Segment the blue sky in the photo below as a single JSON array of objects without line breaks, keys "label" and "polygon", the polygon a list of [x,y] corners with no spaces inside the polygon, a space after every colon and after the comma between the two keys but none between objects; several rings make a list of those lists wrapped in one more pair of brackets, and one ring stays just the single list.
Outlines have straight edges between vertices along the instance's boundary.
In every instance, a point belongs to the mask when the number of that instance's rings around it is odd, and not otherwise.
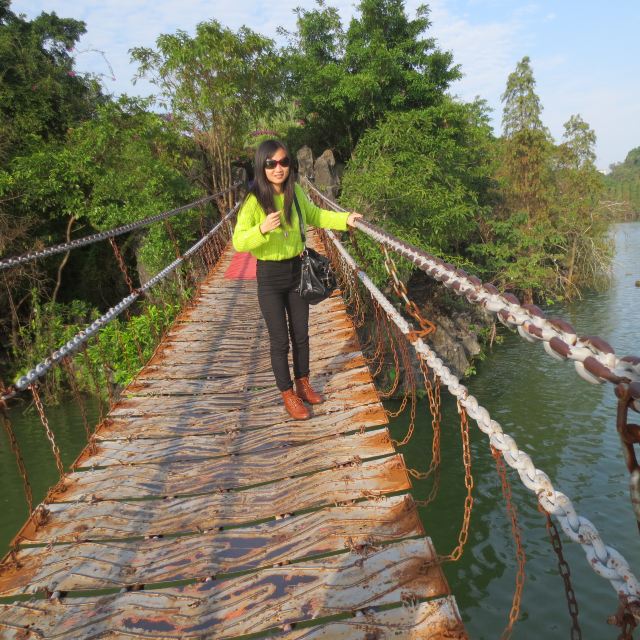
[{"label": "blue sky", "polygon": [[[622,161],[629,150],[640,145],[640,3],[635,0],[617,0],[607,3],[585,0],[522,2],[515,0],[437,0],[430,2],[432,26],[428,35],[436,38],[440,47],[453,52],[455,62],[461,65],[464,76],[450,91],[464,99],[485,98],[493,110],[494,129],[499,133],[501,120],[501,97],[508,75],[523,56],[530,56],[543,108],[543,119],[557,141],[562,138],[563,124],[573,114],[579,113],[597,133],[597,166],[605,171],[612,162]],[[76,61],[78,70],[101,74],[106,92],[146,96],[153,91],[146,83],[131,84],[136,68],[130,64],[128,50],[135,46],[152,46],[159,33],[171,33],[181,29],[192,32],[196,23],[214,18],[235,30],[243,24],[277,40],[277,26],[292,29],[295,25],[294,7],[313,7],[312,0],[236,0],[232,3],[220,0],[79,0],[13,0],[11,9],[32,18],[44,10],[86,21],[88,31],[77,48]],[[327,0],[328,4],[338,7],[345,23],[354,13],[354,2],[350,0]],[[413,16],[420,1],[410,0],[406,3],[408,13]]]}]

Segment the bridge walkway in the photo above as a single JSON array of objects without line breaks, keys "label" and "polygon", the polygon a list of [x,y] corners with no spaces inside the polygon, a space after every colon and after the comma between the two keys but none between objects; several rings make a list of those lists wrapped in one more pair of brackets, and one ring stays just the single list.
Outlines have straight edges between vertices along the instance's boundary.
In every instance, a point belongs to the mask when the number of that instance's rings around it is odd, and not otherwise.
[{"label": "bridge walkway", "polygon": [[[255,279],[236,270],[235,277],[224,277],[236,254],[229,248],[200,287],[193,306],[184,311],[137,379],[127,388],[61,485],[49,496],[48,517],[41,523],[27,522],[18,535],[21,546],[12,569],[6,558],[0,576],[0,635],[4,638],[233,638],[276,634],[288,638],[462,638],[466,635],[431,542],[424,531],[408,489],[411,484],[401,455],[395,452],[387,430],[387,416],[377,394],[342,299],[337,295],[311,310],[312,383],[328,397],[325,403],[314,408],[312,419],[296,423],[285,414],[270,371],[267,334],[257,306]],[[38,594],[30,599],[14,599],[21,594]]]}]

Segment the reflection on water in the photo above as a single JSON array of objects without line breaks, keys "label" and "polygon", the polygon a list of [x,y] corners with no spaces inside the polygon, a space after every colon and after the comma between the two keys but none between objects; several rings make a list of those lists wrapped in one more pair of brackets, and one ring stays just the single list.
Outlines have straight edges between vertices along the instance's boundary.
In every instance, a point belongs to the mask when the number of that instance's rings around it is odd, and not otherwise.
[{"label": "reflection on water", "polygon": [[[549,357],[539,345],[525,343],[518,335],[509,334],[478,368],[478,374],[467,382],[470,390],[502,426],[532,458],[536,466],[548,473],[556,489],[570,496],[579,514],[593,521],[606,543],[624,554],[636,576],[640,576],[640,541],[628,496],[628,477],[615,427],[616,403],[612,385],[593,386],[579,378],[569,362],[560,363]],[[495,468],[485,436],[472,424],[472,450],[475,484],[471,534],[462,560],[445,568],[471,637],[495,639],[506,624],[515,584],[516,567],[514,546]],[[608,291],[588,294],[584,299],[546,312],[569,320],[580,335],[598,335],[611,343],[619,355],[640,354],[640,289],[634,285],[640,274],[640,222],[617,225],[616,236],[617,251],[613,281]],[[535,497],[522,485],[516,472],[508,469],[527,556],[527,578],[522,605],[522,617],[516,627],[513,638],[568,638],[570,623],[562,581],[557,572],[555,555],[549,544],[542,516],[537,511]],[[422,512],[423,521],[440,554],[447,554],[455,544],[461,520],[465,492],[456,409],[451,401],[444,403],[442,487],[437,501]],[[584,638],[617,638],[617,631],[605,623],[607,616],[613,613],[618,605],[613,587],[590,568],[581,547],[563,537],[564,553],[570,564]],[[407,463],[421,470],[428,465],[431,447],[429,421],[425,418],[417,435],[406,448]],[[426,495],[429,489],[415,482],[415,495]],[[398,422],[393,428],[402,434],[403,422]],[[422,416],[428,413],[427,404],[422,405]]]},{"label": "reflection on water", "polygon": [[[628,478],[615,428],[615,400],[611,386],[593,386],[579,379],[570,364],[553,361],[539,345],[531,345],[510,333],[478,367],[478,374],[468,381],[469,389],[533,459],[536,466],[548,473],[555,487],[569,496],[580,514],[594,522],[605,542],[621,552],[640,576],[639,539],[627,492]],[[475,501],[469,539],[462,559],[445,569],[472,639],[497,638],[506,624],[515,582],[515,552],[497,475],[485,436],[470,421],[475,485]],[[580,334],[597,334],[614,345],[619,355],[640,353],[640,289],[633,285],[640,276],[640,223],[619,224],[616,235],[617,251],[614,279],[610,288],[558,309],[556,314],[570,321]],[[521,614],[513,638],[569,638],[570,623],[562,583],[535,498],[509,468],[514,501],[517,506],[527,560],[527,576]],[[457,416],[454,403],[443,397],[442,483],[436,502],[421,511],[425,527],[440,554],[447,554],[455,547],[461,521],[465,490]],[[580,611],[580,621],[585,639],[617,638],[617,630],[606,625],[605,620],[618,606],[612,586],[590,569],[581,547],[563,539]],[[58,477],[49,446],[34,410],[14,409],[11,415],[27,464],[37,503]],[[0,437],[0,548],[4,550],[27,516],[22,487],[4,432]],[[48,409],[48,415],[67,465],[77,456],[84,443],[84,429],[77,409],[71,404]],[[427,403],[420,403],[422,419],[411,442],[403,450],[408,465],[424,471],[429,465],[431,444]],[[415,482],[415,496],[424,498],[431,487],[428,482]],[[393,423],[394,436],[405,435],[406,423],[402,417]],[[97,406],[90,406],[91,420],[96,420]]]}]

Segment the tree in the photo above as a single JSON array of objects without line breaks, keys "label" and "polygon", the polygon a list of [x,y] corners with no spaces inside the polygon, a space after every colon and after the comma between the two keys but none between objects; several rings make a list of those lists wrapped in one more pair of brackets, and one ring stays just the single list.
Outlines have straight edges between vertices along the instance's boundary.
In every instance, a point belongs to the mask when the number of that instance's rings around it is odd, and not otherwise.
[{"label": "tree", "polygon": [[607,224],[599,206],[603,190],[603,180],[594,163],[596,157],[594,149],[596,141],[596,134],[579,115],[573,115],[564,125],[564,141],[556,150],[557,161],[556,180],[557,196],[555,200],[558,209],[556,225],[562,238],[562,246],[565,257],[563,261],[563,288],[568,296],[574,295],[580,282],[591,284],[598,281],[608,270],[611,253],[611,244],[606,238]]},{"label": "tree", "polygon": [[[282,71],[272,41],[244,27],[236,33],[214,20],[197,24],[195,38],[183,31],[159,36],[156,49],[136,48],[132,50],[132,57],[139,65],[138,77],[148,77],[160,88],[161,105],[170,107],[177,128],[192,137],[202,152],[210,174],[209,188],[215,192],[228,188],[232,185],[231,162],[242,147],[243,138],[259,116],[273,111],[282,92]],[[232,195],[223,199],[224,206],[231,205]]]},{"label": "tree", "polygon": [[343,160],[349,157],[363,134],[378,123],[386,114],[430,107],[438,104],[452,81],[461,76],[458,67],[452,65],[452,54],[438,50],[432,38],[423,38],[422,34],[430,27],[428,6],[419,6],[415,19],[409,19],[405,12],[403,0],[361,0],[357,7],[359,16],[353,18],[345,33],[336,10],[317,0],[318,9],[309,10],[298,9],[297,32],[289,35],[288,64],[291,73],[290,92],[299,102],[299,115],[305,122],[304,133],[316,150],[331,146]]},{"label": "tree", "polygon": [[476,235],[476,219],[487,206],[486,196],[492,170],[490,163],[492,138],[486,110],[482,103],[462,104],[445,98],[437,106],[390,114],[375,127],[362,136],[344,175],[342,200],[349,207],[366,213],[368,217],[392,233],[413,244],[460,262],[469,243]]},{"label": "tree", "polygon": [[86,30],[83,22],[59,17],[54,13],[42,13],[30,22],[10,11],[10,0],[0,0],[0,67],[3,71],[0,86],[0,166],[9,162],[11,158],[37,147],[41,142],[59,139],[65,135],[67,128],[89,116],[100,99],[99,85],[94,79],[76,74],[73,68],[74,62],[71,52],[74,46]]},{"label": "tree", "polygon": [[640,217],[640,146],[629,151],[623,163],[612,164],[610,174],[605,177],[606,199],[603,208],[609,216],[618,219],[630,219]]},{"label": "tree", "polygon": [[483,226],[485,247],[476,247],[476,252],[481,253],[489,260],[493,259],[501,282],[522,289],[527,302],[532,302],[534,289],[554,289],[555,272],[552,261],[558,256],[550,255],[544,246],[551,231],[549,209],[552,198],[551,162],[552,144],[551,136],[541,120],[542,107],[535,91],[535,82],[529,58],[525,56],[508,77],[506,89],[502,97],[504,105],[503,120],[503,136],[500,146],[500,164],[497,176],[501,186],[499,199],[492,217],[485,220]]}]

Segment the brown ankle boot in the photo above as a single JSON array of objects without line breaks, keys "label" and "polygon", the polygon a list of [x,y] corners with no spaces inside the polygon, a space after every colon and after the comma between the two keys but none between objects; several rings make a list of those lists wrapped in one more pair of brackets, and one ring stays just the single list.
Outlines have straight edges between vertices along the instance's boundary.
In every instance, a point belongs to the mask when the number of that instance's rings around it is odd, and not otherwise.
[{"label": "brown ankle boot", "polygon": [[299,420],[307,420],[310,416],[310,412],[304,405],[301,399],[294,393],[293,389],[289,389],[289,390],[281,392],[285,408],[292,418]]},{"label": "brown ankle boot", "polygon": [[303,400],[313,405],[322,403],[325,399],[321,394],[314,391],[310,384],[308,377],[303,377],[295,380],[295,384],[296,394]]}]

